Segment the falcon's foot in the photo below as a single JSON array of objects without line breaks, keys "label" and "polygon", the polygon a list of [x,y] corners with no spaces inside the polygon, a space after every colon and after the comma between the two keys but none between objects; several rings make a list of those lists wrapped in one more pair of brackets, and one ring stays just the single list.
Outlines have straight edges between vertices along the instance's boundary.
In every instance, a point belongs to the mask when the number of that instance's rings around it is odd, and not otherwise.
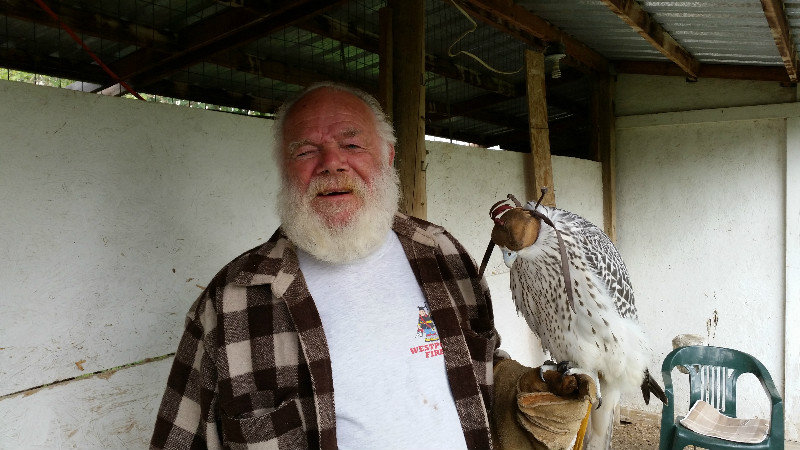
[{"label": "falcon's foot", "polygon": [[599,380],[598,373],[595,371],[586,370],[578,368],[570,367],[565,373],[565,375],[573,375],[582,374],[587,376],[591,378],[595,384],[596,390],[596,399],[597,397],[595,408],[596,409],[600,408],[602,404],[602,397],[601,393]]},{"label": "falcon's foot", "polygon": [[542,380],[545,381],[543,376],[544,372],[549,371],[556,371],[563,376],[568,374],[567,371],[573,368],[572,362],[568,361],[562,361],[557,363],[551,360],[547,360],[542,364],[541,368]]},{"label": "falcon's foot", "polygon": [[575,395],[578,385],[578,381],[576,375],[584,375],[589,378],[594,385],[596,395],[592,395],[585,391],[584,394],[589,394],[591,398],[595,398],[597,400],[592,402],[598,409],[602,403],[598,374],[594,371],[590,371],[575,367],[571,361],[563,361],[556,363],[551,360],[547,360],[541,365],[540,374],[542,381],[546,382],[551,389],[550,390],[558,395]]}]

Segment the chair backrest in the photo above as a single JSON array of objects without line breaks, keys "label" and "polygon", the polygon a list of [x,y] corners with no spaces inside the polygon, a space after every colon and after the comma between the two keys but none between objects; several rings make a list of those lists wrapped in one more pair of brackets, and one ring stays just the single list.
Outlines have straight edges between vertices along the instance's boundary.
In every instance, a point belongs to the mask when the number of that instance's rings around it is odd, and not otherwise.
[{"label": "chair backrest", "polygon": [[690,405],[694,405],[696,401],[703,400],[711,404],[722,413],[731,417],[736,417],[736,383],[739,376],[744,373],[753,373],[761,382],[763,386],[767,383],[772,384],[772,380],[764,366],[757,360],[749,354],[732,349],[709,346],[689,346],[676,349],[667,356],[661,370],[670,371],[677,366],[682,366],[688,371],[690,379]]}]

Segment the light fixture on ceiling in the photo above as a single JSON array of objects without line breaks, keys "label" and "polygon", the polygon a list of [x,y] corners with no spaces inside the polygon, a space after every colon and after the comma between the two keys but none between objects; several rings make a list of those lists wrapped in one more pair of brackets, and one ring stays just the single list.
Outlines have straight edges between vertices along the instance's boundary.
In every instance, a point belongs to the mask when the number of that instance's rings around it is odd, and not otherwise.
[{"label": "light fixture on ceiling", "polygon": [[549,45],[548,46],[545,51],[545,67],[550,67],[551,76],[554,80],[560,78],[562,73],[561,71],[560,62],[566,55],[564,43],[556,42]]}]

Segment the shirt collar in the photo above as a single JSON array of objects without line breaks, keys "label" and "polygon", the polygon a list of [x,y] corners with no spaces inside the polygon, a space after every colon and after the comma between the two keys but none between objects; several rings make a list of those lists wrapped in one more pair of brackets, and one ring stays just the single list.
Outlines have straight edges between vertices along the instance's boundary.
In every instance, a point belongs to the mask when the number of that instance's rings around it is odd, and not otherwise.
[{"label": "shirt collar", "polygon": [[[299,272],[299,265],[294,245],[279,227],[267,242],[243,254],[230,263],[230,268],[235,274],[232,279],[234,284],[242,286],[250,286],[272,284],[273,294],[281,298]],[[398,212],[394,216],[392,228],[401,240],[409,240],[415,243],[429,247],[436,247],[436,241],[434,235],[441,230],[440,228]]]}]

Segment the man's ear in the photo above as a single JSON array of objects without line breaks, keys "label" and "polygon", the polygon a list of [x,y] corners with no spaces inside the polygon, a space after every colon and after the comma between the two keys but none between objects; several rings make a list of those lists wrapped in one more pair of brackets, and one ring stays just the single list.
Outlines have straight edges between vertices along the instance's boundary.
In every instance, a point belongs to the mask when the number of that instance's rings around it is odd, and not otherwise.
[{"label": "man's ear", "polygon": [[393,166],[395,153],[394,145],[389,145],[389,149],[388,154],[389,158],[389,166]]}]

